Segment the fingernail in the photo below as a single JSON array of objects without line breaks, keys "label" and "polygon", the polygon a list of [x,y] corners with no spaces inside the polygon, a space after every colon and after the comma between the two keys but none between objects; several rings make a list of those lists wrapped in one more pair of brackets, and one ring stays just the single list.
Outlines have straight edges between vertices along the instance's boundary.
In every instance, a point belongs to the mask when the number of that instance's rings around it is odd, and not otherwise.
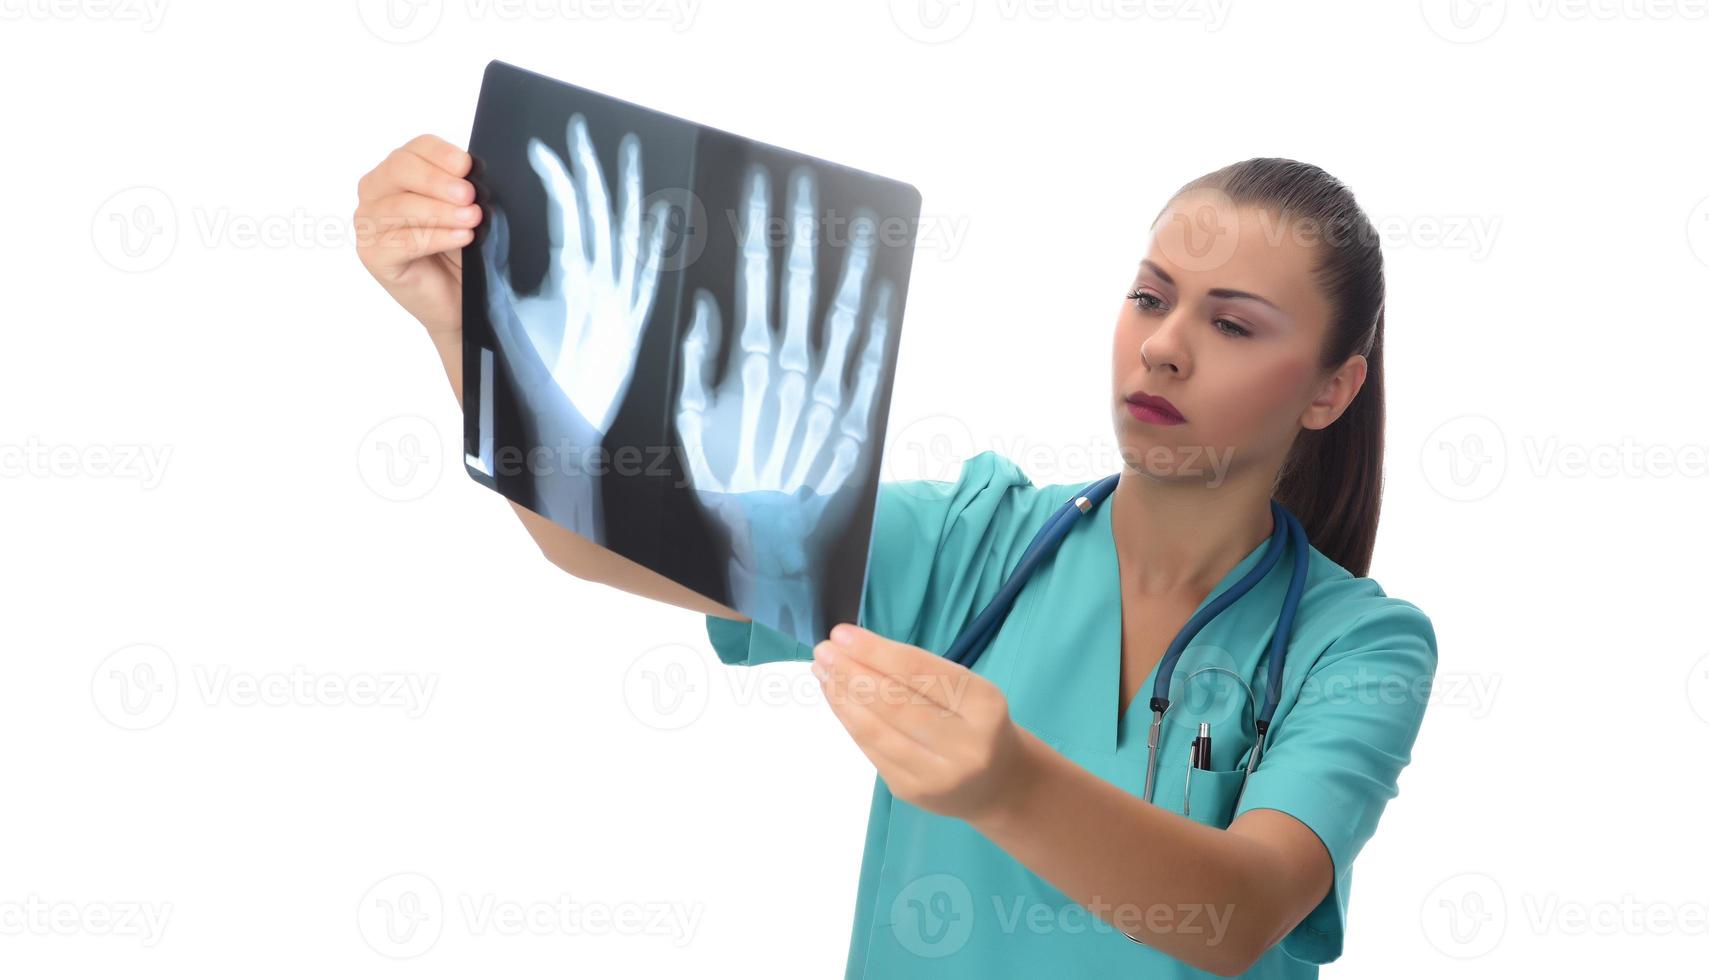
[{"label": "fingernail", "polygon": [[460,208],[456,210],[455,215],[456,220],[463,221],[474,221],[478,216],[480,210],[476,207],[471,205]]},{"label": "fingernail", "polygon": [[854,640],[854,630],[846,624],[839,624],[831,630],[829,638],[834,642],[843,645],[850,645]]}]

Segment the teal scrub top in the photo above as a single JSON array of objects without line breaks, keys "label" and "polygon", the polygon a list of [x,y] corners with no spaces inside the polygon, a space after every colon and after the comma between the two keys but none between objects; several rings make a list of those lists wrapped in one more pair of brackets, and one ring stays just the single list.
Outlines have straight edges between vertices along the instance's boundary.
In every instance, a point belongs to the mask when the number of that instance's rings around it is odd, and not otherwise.
[{"label": "teal scrub top", "polygon": [[[1342,952],[1354,860],[1373,832],[1410,756],[1437,663],[1436,641],[1430,620],[1414,604],[1387,596],[1373,579],[1354,576],[1313,547],[1272,728],[1237,810],[1275,809],[1292,815],[1320,837],[1335,866],[1331,892],[1243,977],[1307,978]],[[879,777],[872,796],[846,978],[1109,976],[1176,978],[1213,976],[1128,938],[995,845],[962,819],[942,817],[895,798]],[[1142,797],[1154,670],[1118,719],[1121,634],[1119,569],[1107,500],[1073,525],[1054,559],[1039,566],[973,670],[1004,690],[1014,721],[1097,776]],[[866,629],[941,654],[994,596],[1048,516],[1092,481],[1036,487],[1010,459],[988,450],[965,462],[957,480],[880,483],[860,618]],[[1206,625],[1183,653],[1172,679],[1152,802],[1204,823],[1226,828],[1236,815],[1235,796],[1254,738],[1252,699],[1264,696],[1268,647],[1293,567],[1291,548],[1252,590]],[[720,661],[733,666],[812,658],[812,647],[760,624],[707,616],[707,632]],[[1202,720],[1212,723],[1211,769],[1187,772],[1188,745]],[[1267,539],[1234,566],[1199,606],[1206,606],[1260,561]],[[1195,927],[1184,913],[1168,921],[1181,930]],[[1214,931],[1215,921],[1198,915],[1197,928]]]}]

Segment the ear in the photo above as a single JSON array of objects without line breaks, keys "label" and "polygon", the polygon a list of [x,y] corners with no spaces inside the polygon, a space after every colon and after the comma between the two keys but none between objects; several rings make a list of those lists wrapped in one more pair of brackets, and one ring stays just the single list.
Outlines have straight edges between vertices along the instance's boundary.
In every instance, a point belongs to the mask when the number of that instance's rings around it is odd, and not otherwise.
[{"label": "ear", "polygon": [[1322,382],[1317,394],[1302,415],[1300,422],[1303,428],[1317,430],[1325,428],[1339,418],[1361,389],[1367,376],[1368,364],[1365,356],[1356,354],[1351,356],[1332,374]]}]

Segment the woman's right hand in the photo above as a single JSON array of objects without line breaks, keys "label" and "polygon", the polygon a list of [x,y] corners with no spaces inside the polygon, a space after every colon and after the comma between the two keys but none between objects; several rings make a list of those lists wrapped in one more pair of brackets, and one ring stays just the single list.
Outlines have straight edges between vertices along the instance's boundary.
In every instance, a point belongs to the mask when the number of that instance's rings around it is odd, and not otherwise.
[{"label": "woman's right hand", "polygon": [[425,326],[440,355],[456,396],[461,403],[461,249],[471,241],[481,216],[473,184],[467,179],[472,161],[468,152],[436,136],[423,134],[396,149],[358,181],[354,220],[358,255],[363,265],[397,302]]}]

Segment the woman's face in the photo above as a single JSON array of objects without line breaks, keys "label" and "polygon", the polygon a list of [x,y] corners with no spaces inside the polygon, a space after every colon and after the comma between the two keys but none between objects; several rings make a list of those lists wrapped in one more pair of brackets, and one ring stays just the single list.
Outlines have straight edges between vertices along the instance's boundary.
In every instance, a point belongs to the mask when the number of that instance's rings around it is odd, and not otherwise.
[{"label": "woman's face", "polygon": [[[1179,197],[1155,223],[1149,249],[1124,297],[1114,336],[1114,413],[1118,443],[1126,464],[1154,476],[1221,484],[1234,471],[1279,467],[1300,427],[1322,428],[1339,416],[1363,382],[1365,358],[1355,355],[1338,372],[1319,371],[1319,360],[1331,310],[1312,279],[1313,240],[1301,226],[1281,227],[1273,213],[1233,206],[1219,191],[1198,191]],[[1166,399],[1185,421],[1172,425],[1134,416],[1128,401],[1137,391]]]}]

